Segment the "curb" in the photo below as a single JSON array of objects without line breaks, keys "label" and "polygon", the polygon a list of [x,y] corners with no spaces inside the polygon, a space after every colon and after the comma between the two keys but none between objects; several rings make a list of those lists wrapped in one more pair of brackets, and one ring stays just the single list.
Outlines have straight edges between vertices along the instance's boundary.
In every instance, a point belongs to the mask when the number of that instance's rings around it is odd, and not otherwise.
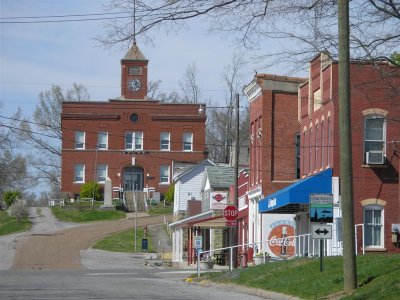
[{"label": "curb", "polygon": [[217,287],[223,290],[229,291],[233,291],[251,295],[260,297],[265,299],[278,300],[301,300],[301,298],[276,292],[255,288],[228,283],[216,283],[201,277],[193,278],[189,277],[185,279],[186,283],[192,284],[196,284],[200,285],[204,287],[211,287],[209,286]]}]

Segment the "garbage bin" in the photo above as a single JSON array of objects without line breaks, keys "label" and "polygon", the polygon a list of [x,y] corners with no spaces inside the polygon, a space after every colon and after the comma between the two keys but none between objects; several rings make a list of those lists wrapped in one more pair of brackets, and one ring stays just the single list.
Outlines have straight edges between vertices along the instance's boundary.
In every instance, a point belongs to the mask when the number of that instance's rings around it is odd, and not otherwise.
[{"label": "garbage bin", "polygon": [[143,238],[142,241],[142,251],[146,251],[147,253],[148,249],[148,239]]},{"label": "garbage bin", "polygon": [[240,255],[240,265],[242,268],[246,268],[248,266],[247,261],[248,263],[248,253],[246,252],[242,253]]}]

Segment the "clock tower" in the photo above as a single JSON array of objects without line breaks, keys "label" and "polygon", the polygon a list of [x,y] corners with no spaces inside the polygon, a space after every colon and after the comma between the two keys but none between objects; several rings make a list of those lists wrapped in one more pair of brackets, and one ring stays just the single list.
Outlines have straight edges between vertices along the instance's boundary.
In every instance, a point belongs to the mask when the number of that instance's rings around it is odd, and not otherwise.
[{"label": "clock tower", "polygon": [[148,60],[144,56],[135,43],[134,43],[123,59],[121,59],[121,99],[132,99],[136,100],[140,99],[143,100],[147,94],[147,72]]}]

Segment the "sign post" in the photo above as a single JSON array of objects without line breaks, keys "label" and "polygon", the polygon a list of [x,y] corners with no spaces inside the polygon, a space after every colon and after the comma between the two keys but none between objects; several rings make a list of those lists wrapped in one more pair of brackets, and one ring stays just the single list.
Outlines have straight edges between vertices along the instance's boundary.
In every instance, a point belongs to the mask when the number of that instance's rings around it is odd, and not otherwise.
[{"label": "sign post", "polygon": [[310,194],[310,223],[320,223],[318,224],[312,224],[312,239],[320,239],[320,272],[324,271],[323,270],[323,245],[324,247],[323,239],[332,239],[332,226],[324,224],[323,223],[333,223],[333,194],[327,193],[325,194]]}]

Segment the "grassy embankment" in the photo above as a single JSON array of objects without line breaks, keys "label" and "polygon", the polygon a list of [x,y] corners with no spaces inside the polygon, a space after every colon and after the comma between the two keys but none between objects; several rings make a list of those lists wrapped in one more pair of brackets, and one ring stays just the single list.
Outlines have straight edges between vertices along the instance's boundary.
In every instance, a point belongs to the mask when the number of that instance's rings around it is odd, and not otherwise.
[{"label": "grassy embankment", "polygon": [[0,211],[0,236],[6,235],[18,232],[22,232],[30,229],[30,228],[32,224],[27,217],[22,219],[18,224],[15,218],[8,215],[6,211]]},{"label": "grassy embankment", "polygon": [[160,204],[149,206],[149,210],[148,213],[153,216],[154,215],[161,215],[166,214],[164,215],[172,214],[173,212],[173,205],[165,205],[164,207],[163,203],[158,203]]},{"label": "grassy embankment", "polygon": [[391,255],[387,254],[372,254],[357,257],[357,264],[358,282],[359,288],[350,295],[343,294],[343,261],[342,257],[328,257],[323,259],[323,272],[320,272],[319,259],[297,259],[279,262],[268,263],[268,264],[236,270],[234,272],[212,273],[205,273],[204,276],[214,281],[225,283],[233,283],[277,292],[299,297],[305,299],[399,299],[400,295],[400,255],[396,254]]},{"label": "grassy embankment", "polygon": [[52,211],[55,217],[60,220],[70,222],[86,222],[99,221],[116,220],[120,219],[125,218],[125,213],[121,211],[113,210],[108,211],[106,210],[103,211],[99,209],[98,205],[92,206],[69,205],[62,207],[51,207]]},{"label": "grassy embankment", "polygon": [[[131,229],[113,234],[112,234],[100,240],[93,245],[92,248],[97,249],[108,251],[122,252],[133,253],[135,248],[135,243],[134,245],[135,240],[134,229]],[[144,236],[144,231],[142,227],[138,227],[136,234],[136,252],[142,252],[142,239],[147,237],[148,243],[148,252],[154,252],[151,237],[150,235]]]}]

